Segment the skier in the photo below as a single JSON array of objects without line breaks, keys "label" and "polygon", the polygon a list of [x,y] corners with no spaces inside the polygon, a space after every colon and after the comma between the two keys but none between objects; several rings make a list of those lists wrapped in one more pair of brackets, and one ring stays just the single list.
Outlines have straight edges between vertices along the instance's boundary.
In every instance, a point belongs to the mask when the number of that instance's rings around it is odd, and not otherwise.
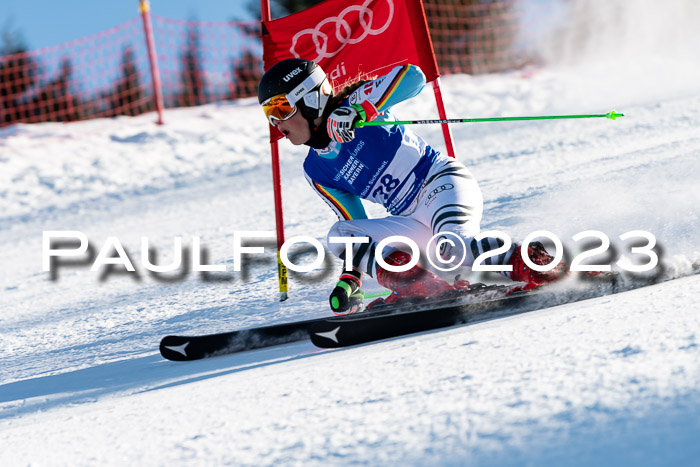
[{"label": "skier", "polygon": [[[379,284],[394,292],[384,301],[391,302],[401,297],[436,297],[448,291],[468,285],[465,280],[451,284],[417,264],[406,272],[394,272],[380,266],[375,255],[376,246],[382,239],[398,235],[410,238],[423,248],[435,234],[439,240],[456,234],[464,242],[441,242],[439,254],[443,261],[460,261],[461,266],[472,266],[476,257],[504,245],[499,238],[473,239],[479,233],[483,207],[483,198],[477,182],[468,169],[458,161],[441,154],[404,125],[371,126],[355,129],[357,121],[396,121],[389,108],[417,95],[427,82],[419,67],[412,65],[397,66],[385,75],[372,80],[359,80],[335,94],[325,72],[314,62],[302,59],[286,59],[277,63],[266,72],[259,83],[258,98],[268,120],[294,145],[308,145],[310,149],[304,163],[305,176],[316,193],[331,207],[340,220],[329,229],[328,237],[369,237],[369,243],[353,244],[352,270],[343,272],[329,298],[332,311],[337,314],[347,314],[361,309],[363,300],[362,284],[363,272],[375,277]],[[562,262],[548,272],[537,272],[524,265],[519,245],[513,244],[509,250],[491,258],[493,264],[512,265],[513,271],[501,273],[512,280],[526,283],[522,288],[528,289],[562,277],[565,267]],[[407,265],[413,258],[404,244],[390,244],[382,251],[385,263],[392,266]],[[527,251],[533,263],[540,265],[549,264],[553,259],[539,242],[532,242]],[[383,205],[391,215],[381,219],[369,219],[360,199],[365,199]],[[335,255],[345,260],[345,244],[328,242],[328,246]]]}]

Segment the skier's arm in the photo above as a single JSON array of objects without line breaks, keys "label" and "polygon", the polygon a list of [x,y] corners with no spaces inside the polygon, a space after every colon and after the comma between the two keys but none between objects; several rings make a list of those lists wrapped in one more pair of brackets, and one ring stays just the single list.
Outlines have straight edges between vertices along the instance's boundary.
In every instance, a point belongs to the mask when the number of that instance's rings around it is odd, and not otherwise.
[{"label": "skier's arm", "polygon": [[334,142],[343,143],[353,140],[355,136],[355,125],[358,120],[369,122],[375,119],[384,111],[398,103],[417,95],[425,85],[426,79],[421,69],[414,65],[395,66],[388,74],[366,83],[350,94],[348,99],[350,105],[337,108],[330,115],[326,122],[328,134]]},{"label": "skier's arm", "polygon": [[379,113],[403,101],[413,97],[420,93],[426,83],[426,79],[421,69],[417,66],[409,64],[395,67],[387,74],[365,84],[356,90],[350,97],[350,104],[360,104],[365,101],[370,101]]},{"label": "skier's arm", "polygon": [[329,206],[333,210],[340,220],[367,219],[368,217],[360,198],[348,192],[332,188],[325,187],[313,181],[306,175],[307,180],[310,184],[312,188]]}]

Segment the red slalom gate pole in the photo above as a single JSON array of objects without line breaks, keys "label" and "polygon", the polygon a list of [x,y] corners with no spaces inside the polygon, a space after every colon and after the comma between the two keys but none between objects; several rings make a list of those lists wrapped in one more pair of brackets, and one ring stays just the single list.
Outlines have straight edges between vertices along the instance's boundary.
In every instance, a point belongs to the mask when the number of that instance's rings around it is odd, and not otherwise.
[{"label": "red slalom gate pole", "polygon": [[[443,120],[447,119],[438,78],[433,81],[433,87],[436,103],[438,110],[439,118]],[[449,157],[455,158],[456,154],[454,149],[451,130],[447,123],[442,123],[441,125],[444,139],[447,151]]]},{"label": "red slalom gate pole", "polygon": [[150,13],[150,6],[148,0],[140,0],[140,11],[142,18],[147,43],[149,59],[152,77],[152,83],[154,91],[155,104],[158,115],[157,124],[163,125],[163,111],[164,107],[159,70],[157,62],[157,57],[152,29]]},{"label": "red slalom gate pole", "polygon": [[[271,163],[272,167],[275,214],[277,241],[277,259],[278,267],[279,297],[280,301],[285,301],[288,297],[288,284],[287,269],[281,260],[280,251],[285,240],[282,199],[281,192],[281,181],[279,161],[279,153],[278,144],[272,127],[270,125]],[[270,21],[271,19],[269,0],[260,0],[261,8],[261,21]]]}]

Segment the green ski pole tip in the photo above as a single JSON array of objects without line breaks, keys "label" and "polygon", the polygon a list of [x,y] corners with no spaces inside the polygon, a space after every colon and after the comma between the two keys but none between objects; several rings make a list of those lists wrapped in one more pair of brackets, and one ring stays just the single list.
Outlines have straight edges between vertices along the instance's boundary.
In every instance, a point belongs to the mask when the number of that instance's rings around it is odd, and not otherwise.
[{"label": "green ski pole tip", "polygon": [[625,116],[623,115],[625,114],[617,113],[614,110],[606,114],[606,118],[614,120],[619,117]]}]

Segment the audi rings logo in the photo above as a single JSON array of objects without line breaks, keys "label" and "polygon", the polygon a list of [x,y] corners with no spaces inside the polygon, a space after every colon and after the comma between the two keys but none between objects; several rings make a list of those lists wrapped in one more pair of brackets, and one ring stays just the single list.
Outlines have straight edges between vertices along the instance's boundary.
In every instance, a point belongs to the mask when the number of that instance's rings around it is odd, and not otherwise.
[{"label": "audi rings logo", "polygon": [[[300,40],[308,35],[315,46],[316,57],[308,59],[315,62],[333,57],[339,53],[346,45],[359,43],[369,35],[378,35],[384,32],[392,22],[394,15],[394,7],[393,0],[384,0],[388,7],[388,14],[386,18],[380,18],[370,6],[375,0],[366,0],[360,5],[353,5],[342,10],[338,16],[331,16],[321,21],[313,28],[307,28],[296,33],[292,39],[290,53],[297,58],[302,58],[296,49]],[[357,27],[353,30],[348,18],[357,12]],[[332,44],[328,33],[334,28],[334,34],[338,44]],[[354,33],[362,32],[358,36],[354,37]]]},{"label": "audi rings logo", "polygon": [[426,204],[436,195],[444,191],[453,189],[454,185],[450,183],[448,183],[440,186],[431,191],[428,195],[426,200]]}]

